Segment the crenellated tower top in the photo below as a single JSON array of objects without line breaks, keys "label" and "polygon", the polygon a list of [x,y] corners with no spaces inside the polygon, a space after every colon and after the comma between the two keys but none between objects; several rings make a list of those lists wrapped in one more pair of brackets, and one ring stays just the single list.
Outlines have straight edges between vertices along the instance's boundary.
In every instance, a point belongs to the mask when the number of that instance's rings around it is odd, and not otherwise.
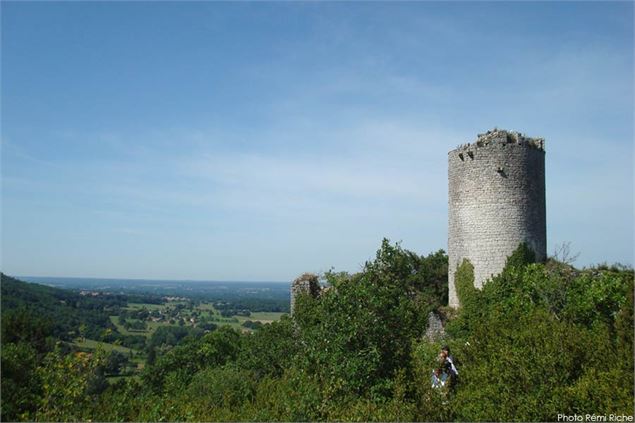
[{"label": "crenellated tower top", "polygon": [[468,150],[472,148],[479,148],[494,144],[512,144],[528,146],[539,150],[544,151],[544,138],[538,138],[528,137],[519,132],[495,128],[494,129],[477,135],[477,140],[473,143],[469,143],[458,146],[456,150]]}]

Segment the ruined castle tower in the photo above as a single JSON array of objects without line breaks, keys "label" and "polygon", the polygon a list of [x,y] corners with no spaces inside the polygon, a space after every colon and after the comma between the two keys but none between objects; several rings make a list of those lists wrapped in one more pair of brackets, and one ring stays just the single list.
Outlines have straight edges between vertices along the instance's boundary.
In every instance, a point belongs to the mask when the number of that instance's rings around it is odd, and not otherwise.
[{"label": "ruined castle tower", "polygon": [[303,294],[307,294],[315,298],[319,295],[321,288],[319,284],[319,279],[317,275],[310,273],[304,273],[294,280],[291,285],[291,290],[290,311],[292,316],[294,312],[295,304],[297,297]]},{"label": "ruined castle tower", "polygon": [[459,304],[454,282],[454,274],[463,259],[468,259],[474,267],[474,285],[480,289],[488,278],[501,272],[507,259],[521,243],[525,243],[535,252],[537,260],[542,261],[546,258],[545,160],[544,140],[539,138],[528,138],[519,133],[495,129],[479,135],[475,143],[464,145],[448,153],[449,199],[449,220],[448,243],[449,267],[449,305],[456,308]]}]

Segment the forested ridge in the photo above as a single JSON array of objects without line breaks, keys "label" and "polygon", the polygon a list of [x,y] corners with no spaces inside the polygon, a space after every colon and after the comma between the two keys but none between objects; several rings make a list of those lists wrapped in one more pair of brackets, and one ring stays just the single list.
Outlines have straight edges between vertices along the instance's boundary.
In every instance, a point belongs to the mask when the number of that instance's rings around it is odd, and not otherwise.
[{"label": "forested ridge", "polygon": [[[533,253],[523,245],[509,258],[507,268],[479,290],[474,288],[472,267],[466,260],[456,272],[457,289],[462,306],[457,310],[447,308],[447,257],[442,250],[424,257],[384,240],[374,259],[356,274],[329,272],[324,277],[328,287],[319,298],[299,297],[293,319],[287,316],[247,334],[225,326],[195,336],[187,334],[155,352],[140,375],[104,384],[103,376],[109,360],[104,350],[85,353],[63,346],[64,333],[75,330],[72,325],[93,323],[75,320],[75,313],[96,315],[112,305],[96,307],[94,312],[71,292],[67,299],[44,287],[31,294],[31,287],[2,276],[2,420],[73,421],[324,421],[554,421],[559,414],[633,415],[633,270],[622,266],[598,266],[582,270],[553,259],[544,264],[533,263]],[[449,345],[459,370],[458,382],[451,388],[431,388],[431,370],[438,366],[437,354],[443,345]],[[424,337],[428,315],[433,310],[445,320],[445,338],[434,342]],[[53,329],[45,317],[68,313],[61,328]],[[46,312],[37,314],[39,303]]]},{"label": "forested ridge", "polygon": [[[20,314],[33,314],[39,318],[47,321],[50,326],[50,335],[59,339],[68,340],[77,335],[81,325],[84,325],[85,335],[91,338],[96,338],[105,330],[115,328],[110,321],[109,314],[118,312],[118,308],[126,306],[127,300],[125,295],[110,295],[97,298],[83,296],[76,292],[37,284],[27,283],[2,274],[1,295],[1,304],[3,312],[3,319],[18,320]],[[3,342],[12,340],[3,338]]]}]

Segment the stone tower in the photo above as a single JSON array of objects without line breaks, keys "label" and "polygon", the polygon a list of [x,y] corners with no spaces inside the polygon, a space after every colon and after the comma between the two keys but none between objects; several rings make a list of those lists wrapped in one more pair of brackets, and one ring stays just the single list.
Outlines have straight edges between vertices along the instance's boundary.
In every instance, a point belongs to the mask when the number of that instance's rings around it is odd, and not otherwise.
[{"label": "stone tower", "polygon": [[459,304],[454,282],[454,274],[463,259],[468,259],[474,267],[474,285],[480,289],[488,278],[501,272],[509,255],[524,241],[535,252],[537,260],[542,261],[546,258],[545,158],[544,139],[526,137],[519,133],[495,129],[479,135],[475,143],[464,145],[448,153],[449,205],[448,253],[449,257],[449,305],[456,308]]},{"label": "stone tower", "polygon": [[304,273],[297,278],[292,282],[291,287],[290,309],[291,315],[293,315],[295,306],[296,298],[300,295],[307,294],[315,298],[319,295],[321,288],[319,284],[319,279],[317,275],[310,273]]}]

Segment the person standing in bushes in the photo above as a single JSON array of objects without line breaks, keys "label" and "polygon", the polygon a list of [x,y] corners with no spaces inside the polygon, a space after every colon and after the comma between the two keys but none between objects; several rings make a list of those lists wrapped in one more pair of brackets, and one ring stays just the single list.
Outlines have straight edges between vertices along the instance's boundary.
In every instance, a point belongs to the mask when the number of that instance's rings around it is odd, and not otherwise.
[{"label": "person standing in bushes", "polygon": [[450,349],[447,345],[442,348],[440,355],[441,367],[445,373],[449,374],[449,386],[451,390],[455,387],[458,380],[458,375],[459,373],[454,361],[454,357],[450,353]]}]

